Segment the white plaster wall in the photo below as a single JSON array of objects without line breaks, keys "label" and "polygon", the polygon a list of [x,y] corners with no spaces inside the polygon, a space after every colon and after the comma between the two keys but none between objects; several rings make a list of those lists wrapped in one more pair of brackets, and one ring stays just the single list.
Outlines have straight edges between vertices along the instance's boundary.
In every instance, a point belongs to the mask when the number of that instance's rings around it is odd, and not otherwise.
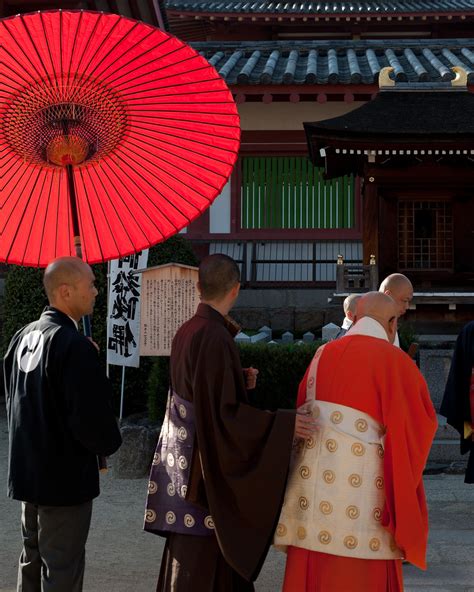
[{"label": "white plaster wall", "polygon": [[339,116],[349,112],[365,104],[364,102],[354,102],[350,103],[336,102],[319,103],[315,102],[285,103],[274,103],[266,104],[262,102],[244,103],[238,105],[238,109],[241,119],[241,130],[303,130],[303,122],[312,122]]},{"label": "white plaster wall", "polygon": [[230,226],[231,218],[231,184],[229,180],[224,187],[220,195],[214,201],[210,208],[210,233],[230,233],[231,225]]}]

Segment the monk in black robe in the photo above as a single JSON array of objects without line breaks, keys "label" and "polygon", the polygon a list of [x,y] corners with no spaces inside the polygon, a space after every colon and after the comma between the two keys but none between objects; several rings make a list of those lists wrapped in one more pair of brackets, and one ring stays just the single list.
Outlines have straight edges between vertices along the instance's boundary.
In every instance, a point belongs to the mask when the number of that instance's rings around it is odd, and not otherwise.
[{"label": "monk in black robe", "polygon": [[167,537],[157,589],[161,592],[241,592],[254,590],[252,582],[258,575],[272,540],[283,499],[293,438],[310,436],[315,429],[315,421],[300,408],[300,414],[287,409],[272,413],[249,406],[244,376],[234,338],[235,333],[226,318],[239,293],[239,269],[233,260],[223,255],[211,255],[203,260],[199,269],[200,304],[194,317],[179,329],[173,341],[170,362],[170,394],[167,411],[151,472],[144,529]]},{"label": "monk in black robe", "polygon": [[474,322],[469,322],[462,330],[457,339],[440,413],[447,418],[447,423],[454,427],[460,434],[461,454],[470,453],[465,478],[465,483],[474,483],[474,446],[472,430],[474,426],[474,376],[473,372],[474,362]]}]

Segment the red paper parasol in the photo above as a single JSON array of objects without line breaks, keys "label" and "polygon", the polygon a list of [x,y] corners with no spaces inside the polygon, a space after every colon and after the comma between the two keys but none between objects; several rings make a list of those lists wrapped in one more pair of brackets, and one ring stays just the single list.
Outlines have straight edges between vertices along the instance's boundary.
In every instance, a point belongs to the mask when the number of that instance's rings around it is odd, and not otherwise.
[{"label": "red paper parasol", "polygon": [[47,11],[0,20],[0,209],[0,261],[33,266],[44,266],[55,257],[75,254],[74,237],[80,235],[84,259],[91,263],[116,258],[144,249],[175,234],[203,212],[221,191],[231,172],[237,156],[240,134],[238,112],[226,84],[206,60],[181,41],[146,24],[115,15],[81,11]]}]

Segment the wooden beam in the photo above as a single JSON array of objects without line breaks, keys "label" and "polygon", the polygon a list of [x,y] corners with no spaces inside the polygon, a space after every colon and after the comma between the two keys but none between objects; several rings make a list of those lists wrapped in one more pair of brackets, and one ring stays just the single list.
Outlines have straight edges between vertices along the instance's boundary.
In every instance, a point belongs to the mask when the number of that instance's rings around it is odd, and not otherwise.
[{"label": "wooden beam", "polygon": [[137,20],[143,20],[143,18],[137,0],[129,0],[130,7],[132,15],[133,18]]},{"label": "wooden beam", "polygon": [[370,181],[371,177],[365,177],[363,201],[364,206],[363,215],[362,233],[363,249],[363,262],[365,265],[369,264],[371,255],[375,255],[377,264],[379,264],[378,258],[379,254],[378,234],[379,228],[379,215],[378,193],[376,184]]}]

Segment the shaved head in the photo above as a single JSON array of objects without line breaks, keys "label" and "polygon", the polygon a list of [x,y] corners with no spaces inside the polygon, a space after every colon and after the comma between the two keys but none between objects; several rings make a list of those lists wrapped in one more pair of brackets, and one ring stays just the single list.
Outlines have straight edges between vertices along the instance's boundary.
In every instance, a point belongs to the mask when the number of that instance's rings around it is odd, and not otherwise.
[{"label": "shaved head", "polygon": [[413,297],[413,287],[411,282],[405,275],[398,273],[394,273],[385,278],[381,284],[379,290],[379,292],[383,293],[392,297],[397,306],[397,315],[400,317],[406,312]]},{"label": "shaved head", "polygon": [[54,298],[54,294],[60,286],[65,284],[69,285],[73,285],[91,268],[84,261],[77,257],[61,257],[51,262],[47,267],[44,273],[43,282],[46,294],[50,302]]},{"label": "shaved head", "polygon": [[230,292],[240,281],[240,271],[235,261],[231,258],[223,254],[214,254],[206,257],[202,260],[199,266],[199,288],[202,299],[207,301],[220,300]]},{"label": "shaved head", "polygon": [[343,303],[343,307],[345,315],[352,320],[356,310],[357,301],[361,298],[361,294],[351,294],[346,297]]},{"label": "shaved head", "polygon": [[81,317],[92,313],[97,293],[94,274],[90,266],[78,257],[61,257],[51,262],[47,267],[44,273],[43,282],[46,294],[50,305],[63,312],[72,318],[78,321]]},{"label": "shaved head", "polygon": [[357,303],[355,317],[356,321],[365,317],[369,317],[379,322],[384,328],[390,341],[393,343],[397,327],[396,323],[397,315],[397,306],[394,300],[389,296],[380,292],[368,292],[360,297]]}]

